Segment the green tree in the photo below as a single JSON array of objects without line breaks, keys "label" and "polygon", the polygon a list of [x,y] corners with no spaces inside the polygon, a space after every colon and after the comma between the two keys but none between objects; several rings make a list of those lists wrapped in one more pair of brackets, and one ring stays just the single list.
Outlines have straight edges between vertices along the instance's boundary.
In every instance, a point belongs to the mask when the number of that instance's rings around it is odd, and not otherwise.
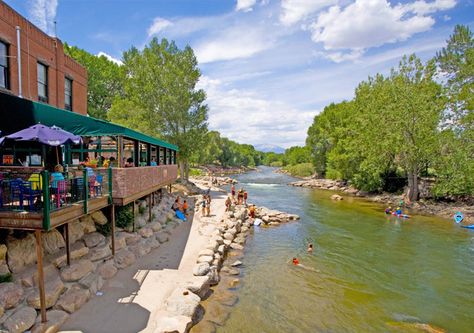
[{"label": "green tree", "polygon": [[146,133],[164,138],[179,147],[178,161],[180,165],[182,179],[187,181],[188,169],[188,162],[196,150],[200,149],[207,133],[207,119],[208,107],[204,103],[206,96],[204,91],[195,88],[201,74],[193,50],[188,46],[181,50],[175,44],[164,39],[160,41],[155,38],[141,51],[133,47],[124,53],[123,57],[126,74],[124,98],[115,99],[113,110],[109,115],[110,120],[124,122]]},{"label": "green tree", "polygon": [[352,123],[358,131],[354,141],[361,151],[363,159],[360,168],[366,175],[373,176],[379,175],[393,166],[401,167],[407,173],[409,190],[408,195],[411,200],[417,200],[419,195],[418,180],[420,173],[433,163],[437,149],[439,136],[438,127],[445,104],[441,86],[434,80],[435,70],[434,62],[430,61],[425,65],[414,55],[403,58],[397,70],[393,69],[390,76],[386,78],[380,75],[375,78],[361,84],[356,91],[355,101],[358,114]]},{"label": "green tree", "polygon": [[87,97],[88,103],[88,115],[102,119],[107,119],[107,114],[111,107],[114,99],[119,96],[123,96],[124,92],[123,84],[124,76],[124,68],[109,60],[104,56],[99,57],[89,53],[82,49],[64,43],[64,52],[77,61],[87,69],[88,77]]}]

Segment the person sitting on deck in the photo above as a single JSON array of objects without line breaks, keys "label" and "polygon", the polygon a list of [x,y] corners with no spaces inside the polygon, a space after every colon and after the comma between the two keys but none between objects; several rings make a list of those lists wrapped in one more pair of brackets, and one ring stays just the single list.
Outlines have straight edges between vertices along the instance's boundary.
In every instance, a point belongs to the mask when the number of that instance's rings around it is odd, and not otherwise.
[{"label": "person sitting on deck", "polygon": [[157,163],[155,158],[152,158],[151,163],[150,161],[150,166],[157,166]]},{"label": "person sitting on deck", "polygon": [[53,171],[50,175],[50,177],[52,192],[53,195],[57,195],[58,193],[58,181],[64,181],[65,179],[63,173],[63,169],[62,165],[59,165],[59,164],[54,167],[54,173]]},{"label": "person sitting on deck", "polygon": [[135,166],[132,158],[130,157],[129,159],[128,157],[124,166],[126,168],[130,167],[134,167]]}]

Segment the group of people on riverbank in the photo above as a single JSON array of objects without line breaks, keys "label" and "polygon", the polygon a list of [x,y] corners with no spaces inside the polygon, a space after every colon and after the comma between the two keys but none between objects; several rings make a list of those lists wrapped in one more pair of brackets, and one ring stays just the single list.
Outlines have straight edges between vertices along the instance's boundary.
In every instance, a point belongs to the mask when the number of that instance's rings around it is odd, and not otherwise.
[{"label": "group of people on riverbank", "polygon": [[185,216],[188,216],[188,204],[186,198],[181,204],[180,198],[178,195],[177,197],[175,200],[175,201],[172,206],[172,210],[176,212],[178,211],[182,212]]},{"label": "group of people on riverbank", "polygon": [[237,193],[236,194],[236,189],[234,184],[232,184],[231,188],[231,192],[232,200],[233,200],[235,204],[242,205],[247,205],[248,193],[242,188],[239,189]]}]

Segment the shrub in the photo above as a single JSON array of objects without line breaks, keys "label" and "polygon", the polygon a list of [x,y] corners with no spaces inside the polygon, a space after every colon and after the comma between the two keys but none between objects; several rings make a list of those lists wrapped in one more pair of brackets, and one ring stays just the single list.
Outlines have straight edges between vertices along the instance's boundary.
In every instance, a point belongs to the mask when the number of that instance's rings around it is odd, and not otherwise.
[{"label": "shrub", "polygon": [[0,275],[0,283],[8,282],[12,282],[13,280],[12,274],[11,273],[7,273],[7,274]]},{"label": "shrub", "polygon": [[132,203],[125,206],[117,207],[116,212],[116,223],[117,227],[123,228],[126,229],[132,226],[134,218],[131,204],[132,205],[134,203]]},{"label": "shrub", "polygon": [[140,205],[138,210],[139,214],[139,215],[143,215],[146,211],[146,207],[144,207]]}]

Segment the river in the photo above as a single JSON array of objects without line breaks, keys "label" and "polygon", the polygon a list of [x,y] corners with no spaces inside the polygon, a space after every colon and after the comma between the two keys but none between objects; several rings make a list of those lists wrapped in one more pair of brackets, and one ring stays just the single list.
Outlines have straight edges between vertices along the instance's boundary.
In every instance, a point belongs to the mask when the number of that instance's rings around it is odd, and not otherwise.
[{"label": "river", "polygon": [[[225,324],[217,327],[217,333],[258,332],[420,332],[411,323],[427,323],[450,332],[474,332],[474,231],[457,227],[452,221],[429,216],[416,216],[404,221],[384,215],[382,206],[356,198],[345,197],[343,201],[335,202],[329,198],[333,192],[286,186],[293,178],[275,172],[273,168],[261,167],[259,171],[235,176],[240,185],[249,192],[249,201],[268,207],[300,215],[300,221],[269,228],[255,227],[246,244],[240,286],[236,291],[239,300],[232,308]],[[288,259],[296,255],[303,264],[316,270],[310,271],[287,264]],[[313,242],[314,254],[306,254],[307,242]]]}]

